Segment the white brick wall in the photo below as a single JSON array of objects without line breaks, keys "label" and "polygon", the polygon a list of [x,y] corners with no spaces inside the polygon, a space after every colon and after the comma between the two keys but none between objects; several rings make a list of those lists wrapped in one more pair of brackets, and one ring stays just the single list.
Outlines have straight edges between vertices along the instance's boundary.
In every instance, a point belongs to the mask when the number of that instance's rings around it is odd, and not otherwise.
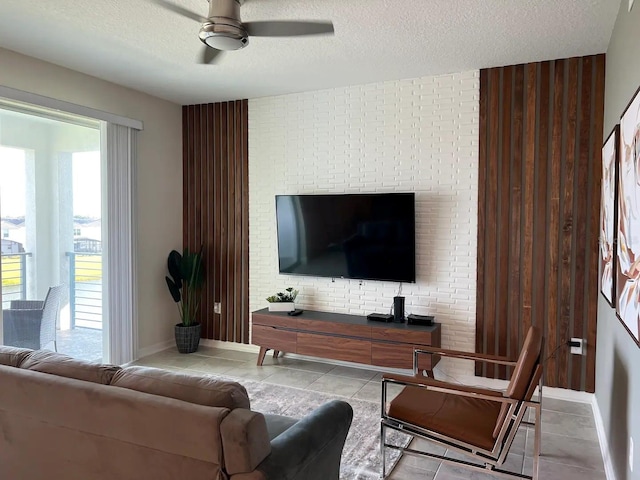
[{"label": "white brick wall", "polygon": [[[399,283],[279,275],[278,270],[275,210],[275,194],[392,192],[416,192],[416,284],[402,284],[407,313],[433,314],[442,325],[443,347],[473,351],[475,338],[477,217],[477,179],[479,112],[479,72],[473,72],[405,80],[249,100],[250,308],[254,310],[267,306],[264,298],[291,285],[301,291],[297,303],[302,308],[357,314],[388,312],[399,287]],[[447,369],[452,374],[471,374],[471,365],[456,364]]]}]

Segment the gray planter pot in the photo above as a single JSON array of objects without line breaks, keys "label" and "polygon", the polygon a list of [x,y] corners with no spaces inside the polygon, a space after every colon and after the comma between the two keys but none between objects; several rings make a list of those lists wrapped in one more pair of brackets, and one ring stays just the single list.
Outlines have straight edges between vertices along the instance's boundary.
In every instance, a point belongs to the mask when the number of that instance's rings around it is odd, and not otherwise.
[{"label": "gray planter pot", "polygon": [[192,353],[198,350],[201,329],[201,325],[199,323],[184,327],[182,324],[175,324],[175,335],[176,345],[180,353]]}]

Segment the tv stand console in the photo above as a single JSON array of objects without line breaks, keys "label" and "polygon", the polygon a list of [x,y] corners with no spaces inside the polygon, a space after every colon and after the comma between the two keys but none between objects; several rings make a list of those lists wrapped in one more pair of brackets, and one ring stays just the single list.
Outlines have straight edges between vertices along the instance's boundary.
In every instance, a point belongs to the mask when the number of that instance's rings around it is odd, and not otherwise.
[{"label": "tv stand console", "polygon": [[[252,343],[261,347],[257,363],[260,367],[268,350],[272,349],[276,358],[281,351],[316,357],[392,368],[413,369],[413,348],[422,348],[428,346],[441,347],[441,332],[440,323],[429,326],[408,325],[403,323],[386,323],[370,321],[364,316],[341,314],[307,310],[297,316],[290,316],[285,312],[269,312],[266,308],[252,313]],[[420,355],[418,368],[426,371],[431,377],[433,368],[439,360],[438,355]]]}]

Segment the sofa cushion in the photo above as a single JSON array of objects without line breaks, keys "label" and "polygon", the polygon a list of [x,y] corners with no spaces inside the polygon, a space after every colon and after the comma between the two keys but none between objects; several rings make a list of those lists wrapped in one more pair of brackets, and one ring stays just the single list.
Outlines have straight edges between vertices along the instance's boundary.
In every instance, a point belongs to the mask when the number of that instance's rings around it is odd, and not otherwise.
[{"label": "sofa cushion", "polygon": [[241,408],[250,409],[249,398],[245,388],[236,382],[222,381],[209,376],[197,376],[173,372],[150,367],[132,366],[123,368],[114,375],[110,385],[176,399],[205,406],[218,407],[225,407],[230,409]]},{"label": "sofa cushion", "polygon": [[20,367],[23,362],[29,355],[33,350],[29,349],[12,347],[8,346],[0,346],[0,364],[3,365],[15,367]]},{"label": "sofa cushion", "polygon": [[44,350],[42,351],[33,351],[22,363],[20,367],[24,369],[76,379],[105,385],[109,385],[113,376],[121,368],[114,365],[94,363],[81,360],[62,354]]}]

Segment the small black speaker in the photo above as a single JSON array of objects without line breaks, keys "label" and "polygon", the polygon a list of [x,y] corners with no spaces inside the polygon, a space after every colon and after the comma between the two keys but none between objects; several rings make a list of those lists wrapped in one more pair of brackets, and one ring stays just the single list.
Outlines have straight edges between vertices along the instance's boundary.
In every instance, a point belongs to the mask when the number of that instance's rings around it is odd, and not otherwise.
[{"label": "small black speaker", "polygon": [[405,297],[400,296],[396,296],[394,299],[394,322],[401,323],[405,321],[404,315],[405,311],[404,307],[405,305]]}]

